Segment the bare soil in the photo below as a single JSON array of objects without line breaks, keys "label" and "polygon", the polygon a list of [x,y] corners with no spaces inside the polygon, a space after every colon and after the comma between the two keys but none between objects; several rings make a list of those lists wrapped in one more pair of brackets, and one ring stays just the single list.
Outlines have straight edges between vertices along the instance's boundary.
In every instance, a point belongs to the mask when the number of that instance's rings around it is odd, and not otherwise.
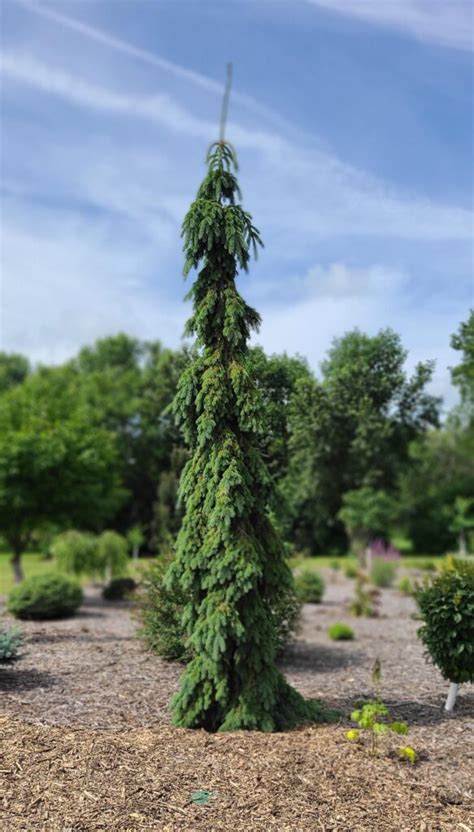
[{"label": "bare soil", "polygon": [[[338,725],[312,727],[277,735],[247,734],[209,735],[204,732],[178,730],[169,725],[169,699],[178,686],[182,666],[166,662],[145,651],[135,636],[136,625],[127,603],[103,602],[97,589],[88,589],[84,606],[75,618],[57,622],[32,622],[22,625],[28,639],[23,658],[11,668],[0,668],[0,830],[7,832],[74,832],[146,830],[264,830],[378,832],[455,830],[473,832],[474,734],[474,699],[471,687],[462,687],[453,717],[443,711],[447,685],[437,670],[426,662],[416,637],[415,603],[394,590],[382,590],[381,615],[375,619],[354,619],[346,610],[354,584],[340,575],[334,579],[326,573],[327,591],[323,604],[305,606],[301,635],[282,660],[282,671],[304,695],[319,698],[342,712]],[[371,757],[364,745],[349,745],[344,736],[353,702],[372,695],[371,668],[376,657],[382,661],[382,696],[395,719],[405,719],[411,727],[406,741],[417,749],[420,758],[415,767],[396,759],[397,739],[388,742],[378,757]],[[338,620],[348,622],[355,630],[355,641],[334,643],[327,636],[327,627]],[[201,789],[212,793],[206,805],[196,807],[191,794]]]}]

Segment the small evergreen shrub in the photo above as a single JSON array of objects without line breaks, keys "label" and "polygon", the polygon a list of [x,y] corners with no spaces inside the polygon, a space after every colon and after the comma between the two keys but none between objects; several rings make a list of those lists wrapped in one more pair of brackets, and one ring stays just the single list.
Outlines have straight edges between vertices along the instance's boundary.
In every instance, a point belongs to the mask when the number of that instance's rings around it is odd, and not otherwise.
[{"label": "small evergreen shrub", "polygon": [[374,558],[370,571],[370,577],[373,584],[379,588],[387,588],[392,586],[396,573],[397,565],[392,561],[386,560],[379,558]]},{"label": "small evergreen shrub", "polygon": [[19,619],[43,620],[67,617],[73,615],[79,607],[83,599],[82,591],[79,585],[68,577],[53,573],[36,576],[25,580],[11,591],[8,601],[8,610]]},{"label": "small evergreen shrub", "polygon": [[341,622],[337,622],[328,628],[328,634],[331,639],[336,641],[343,640],[353,640],[354,636],[354,632],[350,626],[346,624]]},{"label": "small evergreen shrub", "polygon": [[97,541],[93,534],[80,532],[75,530],[71,530],[63,533],[55,538],[50,548],[51,552],[57,563],[59,569],[63,572],[77,576],[86,575],[93,575],[97,570]]},{"label": "small evergreen shrub", "polygon": [[143,587],[138,603],[138,616],[141,622],[141,626],[138,633],[150,650],[167,660],[188,661],[191,656],[191,652],[185,645],[186,638],[182,622],[182,618],[186,597],[183,591],[177,588],[172,591],[167,588],[164,580],[170,561],[170,557],[160,557],[143,575]]},{"label": "small evergreen shrub", "polygon": [[295,579],[295,585],[297,596],[301,603],[320,603],[324,594],[325,587],[323,579],[318,572],[306,570],[298,575]]},{"label": "small evergreen shrub", "polygon": [[455,569],[446,569],[418,590],[415,597],[424,623],[418,631],[418,635],[423,643],[430,658],[438,667],[445,679],[453,683],[474,682],[474,564],[467,561],[457,561]]},{"label": "small evergreen shrub", "polygon": [[102,592],[102,596],[105,600],[114,601],[119,601],[123,600],[136,589],[137,585],[136,581],[130,577],[124,577],[122,578],[114,578],[105,586]]},{"label": "small evergreen shrub", "polygon": [[97,561],[99,573],[108,580],[115,578],[123,577],[127,570],[128,564],[128,548],[126,539],[115,531],[105,531],[99,537],[97,541]]},{"label": "small evergreen shrub", "polygon": [[0,663],[11,663],[20,658],[20,650],[23,645],[23,638],[20,629],[17,627],[11,627],[4,630],[0,630]]},{"label": "small evergreen shrub", "polygon": [[403,595],[407,595],[409,596],[414,594],[415,588],[412,582],[408,576],[403,576],[398,583],[397,588]]},{"label": "small evergreen shrub", "polygon": [[344,565],[344,574],[347,578],[352,579],[357,577],[358,572],[358,568],[356,564],[354,563],[349,562]]}]

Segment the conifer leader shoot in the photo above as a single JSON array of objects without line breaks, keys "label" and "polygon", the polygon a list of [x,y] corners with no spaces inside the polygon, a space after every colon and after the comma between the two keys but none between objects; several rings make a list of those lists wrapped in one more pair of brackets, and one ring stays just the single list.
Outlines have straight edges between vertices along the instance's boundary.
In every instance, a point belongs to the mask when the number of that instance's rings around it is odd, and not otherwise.
[{"label": "conifer leader shoot", "polygon": [[179,491],[186,510],[167,580],[169,587],[179,586],[189,599],[183,615],[192,655],[172,704],[173,724],[216,731],[244,729],[272,731],[321,718],[321,705],[305,701],[286,681],[276,667],[276,609],[293,578],[285,560],[283,546],[267,516],[271,480],[258,448],[261,408],[259,392],[247,366],[249,332],[259,326],[259,314],[244,302],[234,283],[239,267],[247,271],[252,247],[255,254],[261,241],[251,217],[238,202],[241,197],[236,177],[237,163],[232,147],[222,140],[212,145],[207,156],[208,171],[183,223],[185,273],[202,266],[188,296],[193,300],[193,313],[186,327],[186,334],[197,336],[194,359],[181,376],[173,406],[192,454],[183,471]]}]

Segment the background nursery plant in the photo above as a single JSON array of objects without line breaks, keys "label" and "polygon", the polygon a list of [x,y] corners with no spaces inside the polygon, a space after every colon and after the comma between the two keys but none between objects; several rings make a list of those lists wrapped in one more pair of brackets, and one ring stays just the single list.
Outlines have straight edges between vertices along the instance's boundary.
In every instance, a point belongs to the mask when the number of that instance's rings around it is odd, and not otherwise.
[{"label": "background nursery plant", "polygon": [[441,672],[444,678],[451,682],[445,707],[447,711],[453,711],[460,683],[474,682],[474,563],[467,561],[451,559],[451,568],[447,568],[424,586],[418,589],[415,596],[424,622],[417,632],[425,647],[428,655]]},{"label": "background nursery plant", "polygon": [[250,216],[239,203],[240,193],[235,174],[238,163],[231,145],[221,141],[211,146],[207,158],[208,172],[183,223],[185,273],[202,266],[188,296],[193,300],[193,313],[185,332],[196,335],[196,352],[180,378],[173,408],[192,453],[181,477],[180,494],[186,509],[167,580],[170,588],[176,587],[187,596],[183,619],[192,656],[182,678],[181,687],[171,706],[175,725],[216,730],[254,729],[272,731],[321,717],[321,706],[306,701],[286,681],[276,667],[277,637],[276,610],[292,582],[283,545],[267,517],[272,483],[259,451],[258,438],[262,422],[261,400],[249,365],[247,343],[250,332],[259,326],[259,314],[244,302],[235,284],[238,269],[248,270],[251,248],[255,254],[262,240]]}]

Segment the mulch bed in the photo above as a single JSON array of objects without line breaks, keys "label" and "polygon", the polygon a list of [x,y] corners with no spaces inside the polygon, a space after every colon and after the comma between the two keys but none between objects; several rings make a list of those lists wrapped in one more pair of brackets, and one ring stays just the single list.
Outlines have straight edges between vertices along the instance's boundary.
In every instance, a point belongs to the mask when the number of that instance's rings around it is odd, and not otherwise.
[{"label": "mulch bed", "polygon": [[[306,695],[321,698],[344,714],[340,725],[314,727],[272,736],[250,733],[215,735],[175,729],[169,725],[168,702],[178,685],[181,668],[145,652],[134,634],[135,624],[126,604],[103,603],[97,590],[90,589],[80,615],[66,621],[24,624],[28,641],[23,659],[10,669],[0,668],[0,694],[4,716],[0,720],[0,830],[7,832],[74,832],[146,830],[237,830],[317,830],[357,832],[436,832],[442,830],[473,832],[473,696],[470,687],[462,688],[454,717],[442,711],[447,687],[436,669],[426,664],[417,636],[413,601],[392,590],[383,591],[381,615],[378,619],[353,619],[344,610],[353,584],[340,576],[329,583],[324,604],[305,607],[301,637],[286,655],[281,666],[289,679]],[[346,743],[344,732],[353,701],[371,694],[370,671],[376,656],[383,662],[382,694],[395,719],[406,719],[411,726],[407,741],[419,751],[419,762],[413,767],[397,760],[388,750],[378,758],[371,758],[363,747]],[[356,634],[355,642],[333,643],[326,636],[327,626],[341,619],[350,623]],[[191,793],[200,790],[213,792],[207,804],[195,806]]]}]

